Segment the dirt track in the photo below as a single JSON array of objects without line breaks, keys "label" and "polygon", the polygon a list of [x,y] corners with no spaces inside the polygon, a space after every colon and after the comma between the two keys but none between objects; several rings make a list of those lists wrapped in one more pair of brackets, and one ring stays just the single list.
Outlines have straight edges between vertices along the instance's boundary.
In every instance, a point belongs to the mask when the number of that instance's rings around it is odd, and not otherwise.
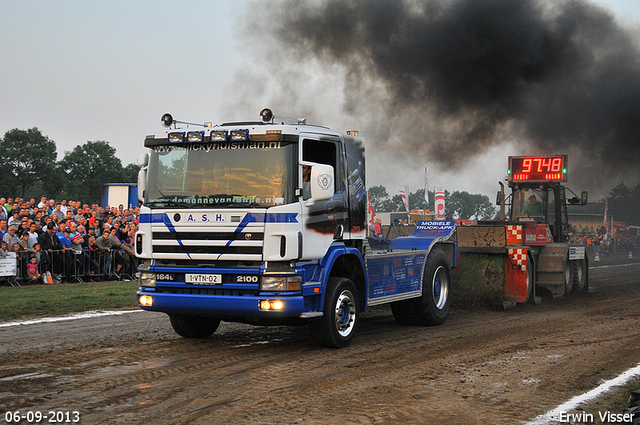
[{"label": "dirt track", "polygon": [[398,325],[387,307],[370,309],[363,315],[354,343],[345,350],[320,349],[308,335],[306,328],[271,327],[265,328],[223,323],[213,337],[205,340],[185,340],[173,333],[166,315],[144,312],[90,319],[0,328],[0,401],[2,421],[6,411],[79,411],[82,424],[120,423],[125,424],[280,424],[284,423],[317,424],[344,422],[360,424],[395,423],[488,424],[515,424],[530,420],[563,402],[640,363],[640,264],[589,270],[598,292],[553,300],[544,299],[542,305],[524,305],[510,311],[469,311],[454,308],[447,322],[440,327],[421,328]]}]

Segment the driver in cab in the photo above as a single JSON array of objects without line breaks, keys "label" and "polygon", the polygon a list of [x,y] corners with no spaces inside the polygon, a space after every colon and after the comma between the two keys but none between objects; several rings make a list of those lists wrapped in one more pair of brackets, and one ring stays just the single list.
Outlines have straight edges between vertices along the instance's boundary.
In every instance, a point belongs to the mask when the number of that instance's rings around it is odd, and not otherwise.
[{"label": "driver in cab", "polygon": [[522,215],[529,216],[543,216],[543,206],[542,202],[538,201],[535,195],[531,195],[528,199],[528,204],[524,207],[522,211]]}]

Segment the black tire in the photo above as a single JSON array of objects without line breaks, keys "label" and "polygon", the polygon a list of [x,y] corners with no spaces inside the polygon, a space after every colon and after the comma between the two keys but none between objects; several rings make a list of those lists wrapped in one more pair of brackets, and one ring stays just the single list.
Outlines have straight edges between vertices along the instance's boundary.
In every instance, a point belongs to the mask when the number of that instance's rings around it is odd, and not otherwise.
[{"label": "black tire", "polygon": [[569,261],[568,254],[565,259],[564,270],[564,295],[570,294],[573,287],[574,275],[574,270],[573,266],[572,261]]},{"label": "black tire", "polygon": [[217,329],[220,323],[220,319],[211,318],[209,317],[175,314],[170,314],[170,321],[174,331],[184,338],[207,338],[213,334]]},{"label": "black tire", "polygon": [[579,260],[571,261],[574,270],[573,277],[573,282],[572,291],[576,293],[584,292],[586,286],[588,270],[587,269],[587,260],[583,258]]},{"label": "black tire", "polygon": [[358,300],[358,294],[355,286],[351,280],[344,278],[331,277],[328,282],[328,287],[324,302],[323,315],[320,319],[309,323],[309,328],[312,335],[322,346],[332,348],[343,348],[348,346],[351,342],[354,336],[359,319],[360,307]]},{"label": "black tire", "polygon": [[427,257],[423,279],[422,297],[391,303],[391,308],[395,319],[402,324],[424,326],[440,325],[447,319],[451,302],[451,269],[446,255],[440,247],[434,246]]},{"label": "black tire", "polygon": [[527,260],[527,295],[524,303],[530,302],[528,301],[534,300],[535,294],[535,264],[532,255],[528,255]]}]

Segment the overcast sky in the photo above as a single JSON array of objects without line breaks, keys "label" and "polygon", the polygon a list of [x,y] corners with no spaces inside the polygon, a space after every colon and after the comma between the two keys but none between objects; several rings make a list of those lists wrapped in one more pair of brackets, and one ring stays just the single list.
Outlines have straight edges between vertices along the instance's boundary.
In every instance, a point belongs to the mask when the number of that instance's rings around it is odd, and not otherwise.
[{"label": "overcast sky", "polygon": [[[254,61],[241,31],[251,3],[245,0],[187,1],[181,2],[133,1],[80,1],[4,1],[0,21],[0,137],[13,128],[25,129],[36,127],[56,143],[59,159],[77,145],[96,140],[106,140],[115,148],[124,165],[134,162],[144,151],[143,142],[145,134],[161,129],[160,116],[169,111],[178,119],[195,122],[257,119],[261,107],[270,106],[269,91],[253,93],[235,86],[239,74],[261,75],[261,64]],[[447,189],[483,193],[492,196],[505,172],[499,166],[482,169],[487,163],[507,164],[506,155],[513,153],[501,148],[495,148],[476,158],[464,170],[451,174],[430,167],[430,185],[443,186]],[[409,184],[412,192],[422,185],[421,169],[430,165],[428,158],[419,159],[408,168],[403,163],[369,151],[368,185],[384,184],[392,192],[397,184]],[[640,27],[640,2],[636,0],[596,0],[603,6],[612,10],[624,25],[631,28]],[[358,127],[357,116],[349,121],[321,122],[341,132]],[[334,96],[340,102],[339,86],[336,92],[321,93],[325,100]]]}]

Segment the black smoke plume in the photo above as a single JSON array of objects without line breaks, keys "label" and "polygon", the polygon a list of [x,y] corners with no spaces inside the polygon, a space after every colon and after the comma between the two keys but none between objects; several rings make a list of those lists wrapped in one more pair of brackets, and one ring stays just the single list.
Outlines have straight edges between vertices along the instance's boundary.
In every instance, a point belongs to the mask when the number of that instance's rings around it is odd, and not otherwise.
[{"label": "black smoke plume", "polygon": [[637,182],[640,175],[640,54],[635,32],[622,27],[609,11],[583,0],[546,2],[539,0],[322,0],[310,1],[284,0],[265,2],[253,8],[249,26],[264,37],[275,37],[276,42],[265,42],[266,49],[281,59],[287,56],[292,59],[281,66],[293,67],[300,58],[310,58],[343,71],[346,101],[342,108],[345,114],[366,115],[369,106],[384,100],[382,107],[373,108],[378,117],[368,117],[379,143],[393,143],[393,134],[403,133],[402,145],[411,144],[411,152],[425,154],[445,167],[455,167],[501,143],[513,142],[522,154],[569,153],[574,179],[592,185],[606,177],[610,188],[621,181]]}]

